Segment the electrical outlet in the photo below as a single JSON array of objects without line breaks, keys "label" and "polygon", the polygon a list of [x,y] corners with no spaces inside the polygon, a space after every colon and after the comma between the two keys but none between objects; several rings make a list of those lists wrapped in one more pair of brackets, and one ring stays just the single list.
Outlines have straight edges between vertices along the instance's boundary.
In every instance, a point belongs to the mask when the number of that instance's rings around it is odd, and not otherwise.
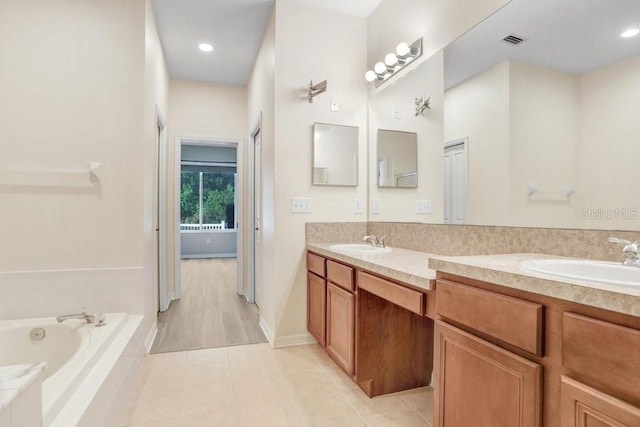
[{"label": "electrical outlet", "polygon": [[416,205],[416,213],[419,214],[431,214],[432,212],[432,204],[430,200],[417,200]]},{"label": "electrical outlet", "polygon": [[371,205],[371,213],[374,214],[380,214],[380,211],[381,203],[380,199],[373,199]]},{"label": "electrical outlet", "polygon": [[362,214],[362,200],[358,198],[354,199],[353,200],[353,213],[356,214]]}]

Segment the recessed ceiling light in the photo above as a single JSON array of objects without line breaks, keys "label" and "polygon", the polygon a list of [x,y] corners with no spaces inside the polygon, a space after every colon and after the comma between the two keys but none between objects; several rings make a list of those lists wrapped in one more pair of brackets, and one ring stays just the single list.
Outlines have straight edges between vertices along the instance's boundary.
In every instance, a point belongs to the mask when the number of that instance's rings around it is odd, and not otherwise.
[{"label": "recessed ceiling light", "polygon": [[635,36],[639,34],[640,33],[640,29],[636,28],[630,28],[623,32],[620,36],[622,38],[630,38]]},{"label": "recessed ceiling light", "polygon": [[201,51],[206,52],[211,52],[213,51],[213,47],[211,44],[207,43],[200,43],[198,46]]}]

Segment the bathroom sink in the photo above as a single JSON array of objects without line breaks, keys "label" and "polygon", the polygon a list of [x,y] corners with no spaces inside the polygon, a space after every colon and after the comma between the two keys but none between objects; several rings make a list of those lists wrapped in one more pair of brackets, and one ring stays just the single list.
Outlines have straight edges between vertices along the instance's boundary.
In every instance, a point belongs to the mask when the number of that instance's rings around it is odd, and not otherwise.
[{"label": "bathroom sink", "polygon": [[607,284],[623,285],[630,286],[640,286],[640,268],[632,266],[625,266],[620,263],[600,261],[582,260],[546,259],[540,259],[536,260],[527,260],[520,263],[523,268],[535,272],[542,273],[554,276],[578,280],[583,280]]},{"label": "bathroom sink", "polygon": [[334,244],[329,246],[329,249],[336,251],[348,252],[351,253],[366,254],[385,253],[391,251],[391,248],[387,247],[383,248],[375,247],[369,244]]}]

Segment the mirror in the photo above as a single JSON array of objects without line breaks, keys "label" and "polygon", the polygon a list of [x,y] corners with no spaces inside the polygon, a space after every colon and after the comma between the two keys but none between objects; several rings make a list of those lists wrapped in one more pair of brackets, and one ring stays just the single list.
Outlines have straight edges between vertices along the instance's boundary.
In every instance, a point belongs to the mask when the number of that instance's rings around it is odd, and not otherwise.
[{"label": "mirror", "polygon": [[[425,218],[429,222],[440,222],[436,215],[442,212],[443,222],[490,225],[626,230],[640,230],[640,204],[634,196],[638,194],[640,147],[640,122],[637,118],[640,100],[640,36],[622,38],[621,34],[635,24],[640,26],[640,1],[629,0],[592,2],[577,0],[514,0],[442,51],[444,100],[440,105],[432,99],[432,109],[443,106],[443,136],[438,156],[424,164],[419,151],[419,170],[439,170],[438,185],[443,188],[442,199],[435,193],[426,196],[433,200],[433,217]],[[392,110],[393,104],[375,105],[378,95],[370,100],[369,111],[375,117],[378,110]],[[407,221],[398,215],[385,221]],[[385,89],[382,93],[398,90],[396,85]],[[433,78],[418,70],[424,81]],[[401,80],[417,77],[407,74]]]},{"label": "mirror", "polygon": [[379,129],[377,136],[378,187],[393,187],[416,188],[418,185],[417,172],[417,134],[413,132],[408,132]]},{"label": "mirror", "polygon": [[317,185],[344,186],[358,186],[358,127],[317,123],[313,123],[313,171],[312,184]]}]

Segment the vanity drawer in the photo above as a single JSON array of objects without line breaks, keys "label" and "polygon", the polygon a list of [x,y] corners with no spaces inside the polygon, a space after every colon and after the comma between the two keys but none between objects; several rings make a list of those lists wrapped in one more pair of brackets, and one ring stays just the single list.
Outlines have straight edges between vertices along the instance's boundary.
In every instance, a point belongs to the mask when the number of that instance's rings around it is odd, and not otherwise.
[{"label": "vanity drawer", "polygon": [[564,312],[563,316],[562,339],[562,360],[565,367],[582,377],[590,379],[596,384],[604,384],[615,390],[634,396],[639,396],[640,389],[640,330],[635,329],[571,313]]},{"label": "vanity drawer", "polygon": [[326,258],[322,257],[309,252],[307,252],[307,269],[321,277],[326,277]]},{"label": "vanity drawer", "polygon": [[542,356],[542,330],[543,306],[539,304],[444,280],[438,280],[436,287],[436,314],[471,328],[536,355]]},{"label": "vanity drawer", "polygon": [[355,291],[354,276],[354,268],[335,262],[331,260],[327,260],[327,279],[333,283],[351,292]]},{"label": "vanity drawer", "polygon": [[390,302],[415,313],[420,315],[424,315],[425,302],[425,294],[408,288],[362,271],[357,271],[357,279],[358,287]]}]

